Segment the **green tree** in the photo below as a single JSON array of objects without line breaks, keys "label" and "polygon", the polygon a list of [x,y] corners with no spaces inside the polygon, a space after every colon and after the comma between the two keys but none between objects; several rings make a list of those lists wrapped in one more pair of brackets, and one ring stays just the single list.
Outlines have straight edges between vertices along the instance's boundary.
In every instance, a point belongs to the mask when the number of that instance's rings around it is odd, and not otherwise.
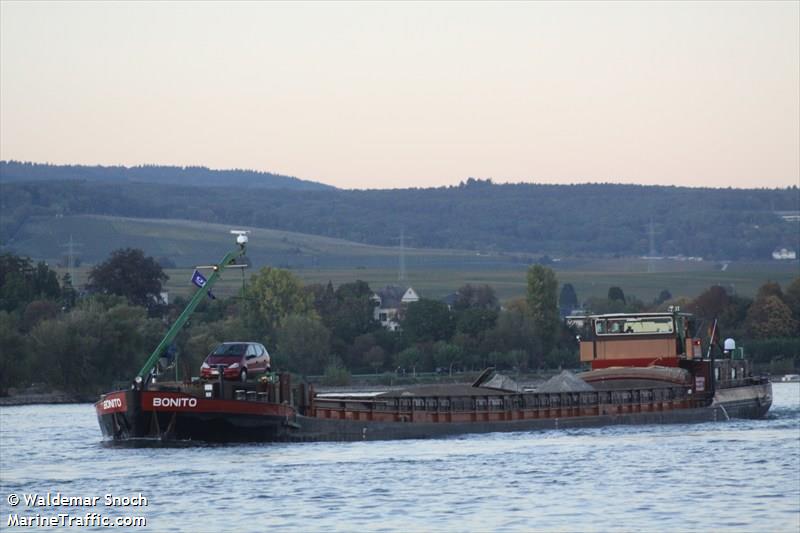
[{"label": "green tree", "polygon": [[578,307],[578,297],[572,284],[567,283],[562,286],[559,296],[559,307],[562,316],[566,316],[570,312]]},{"label": "green tree", "polygon": [[88,393],[97,393],[108,388],[113,382],[131,379],[147,353],[155,345],[163,330],[159,320],[148,319],[143,308],[130,306],[110,298],[92,298],[80,303],[77,308],[68,314],[38,323],[29,334],[31,357],[42,378],[51,385],[71,392]]},{"label": "green tree", "polygon": [[47,299],[58,300],[61,295],[61,290],[56,272],[50,269],[46,263],[39,261],[36,266],[33,275],[33,296],[40,299]]},{"label": "green tree", "polygon": [[497,298],[492,287],[486,284],[475,286],[470,284],[466,284],[457,290],[457,297],[453,307],[458,311],[474,308],[488,310],[496,310],[499,306]]},{"label": "green tree", "polygon": [[439,367],[448,368],[449,375],[452,376],[454,366],[461,362],[463,358],[463,352],[459,346],[442,341],[440,341],[435,343],[433,348],[435,364]]},{"label": "green tree", "polygon": [[489,358],[493,367],[504,370],[518,370],[518,371],[527,367],[528,355],[524,350],[517,349],[504,352],[495,351],[490,353]]},{"label": "green tree", "polygon": [[60,312],[60,307],[55,301],[47,300],[35,300],[26,305],[23,315],[21,327],[22,331],[29,331],[37,324],[43,320],[55,318]]},{"label": "green tree", "polygon": [[479,308],[475,307],[466,309],[457,314],[456,323],[456,331],[477,338],[486,331],[491,329],[495,326],[498,316],[498,312],[491,309]]},{"label": "green tree", "polygon": [[729,294],[724,287],[716,285],[704,291],[688,304],[685,309],[707,324],[712,324],[714,320],[718,319],[720,329],[725,336],[742,335],[747,311],[751,304],[751,299]]},{"label": "green tree", "polygon": [[620,300],[610,300],[606,298],[598,297],[589,297],[585,303],[585,307],[593,313],[597,314],[618,313],[625,312],[626,307],[624,302]]},{"label": "green tree", "polygon": [[367,333],[359,336],[354,339],[352,344],[348,346],[346,354],[345,365],[350,369],[354,371],[364,371],[368,369],[370,365],[367,355],[373,347],[377,346],[377,339],[375,335],[371,333]]},{"label": "green tree", "polygon": [[329,362],[330,348],[330,333],[316,317],[305,315],[289,315],[282,323],[277,332],[277,348],[276,361],[287,361],[289,370],[305,375],[316,374],[321,374]]},{"label": "green tree", "polygon": [[427,299],[422,299],[409,304],[401,325],[405,336],[412,342],[417,342],[447,340],[452,336],[454,327],[452,315],[446,304],[439,301]]},{"label": "green tree", "polygon": [[87,288],[91,291],[108,294],[123,296],[133,305],[149,308],[153,308],[161,302],[162,284],[168,280],[168,276],[164,273],[162,268],[154,258],[145,256],[143,250],[127,248],[113,251],[107,260],[91,269]]},{"label": "green tree", "polygon": [[670,291],[664,288],[654,300],[654,305],[657,306],[672,299],[672,295]]},{"label": "green tree", "polygon": [[274,341],[276,333],[285,319],[291,315],[297,315],[306,316],[314,313],[312,304],[309,295],[303,288],[300,280],[287,270],[265,267],[252,277],[247,291],[246,320],[248,326],[270,341]]},{"label": "green tree", "polygon": [[777,296],[766,292],[766,296],[757,297],[748,311],[746,322],[749,333],[756,339],[764,339],[776,337],[791,337],[797,330],[797,323],[793,318],[790,308]]},{"label": "green tree", "polygon": [[370,348],[364,355],[364,359],[369,366],[373,368],[377,375],[379,369],[384,366],[385,360],[385,351],[380,346],[376,345]]},{"label": "green tree", "polygon": [[556,369],[560,370],[565,367],[570,368],[575,368],[579,366],[579,358],[577,350],[573,350],[562,348],[557,348],[548,354],[548,355],[545,359],[544,363],[547,368]]},{"label": "green tree", "polygon": [[540,265],[535,265],[529,268],[527,275],[527,301],[528,311],[533,321],[533,325],[541,340],[542,349],[545,354],[549,353],[554,347],[559,335],[560,320],[557,299],[558,283],[554,271]]},{"label": "green tree", "polygon": [[714,285],[702,293],[690,304],[689,311],[699,318],[710,321],[719,316],[731,300],[727,292],[723,287]]},{"label": "green tree", "polygon": [[0,255],[0,303],[4,309],[10,311],[16,309],[19,303],[27,301],[29,293],[26,287],[25,278],[26,273],[32,272],[32,265],[29,258],[23,258],[9,253]]},{"label": "green tree", "polygon": [[613,301],[619,301],[625,303],[626,299],[623,291],[620,287],[616,286],[611,286],[608,291],[607,299]]},{"label": "green tree", "polygon": [[14,314],[0,310],[0,396],[7,396],[9,387],[18,387],[26,384],[28,376],[27,351],[25,345],[25,339],[18,329],[18,323]]},{"label": "green tree", "polygon": [[528,354],[523,350],[512,350],[507,353],[505,358],[511,368],[520,371],[527,371]]},{"label": "green tree", "polygon": [[335,304],[332,315],[329,315],[327,323],[332,330],[333,334],[346,344],[350,344],[358,336],[374,331],[379,327],[379,323],[374,319],[374,302],[372,298],[373,293],[368,284],[360,279],[355,282],[343,284],[338,287],[335,292]]},{"label": "green tree", "polygon": [[61,291],[56,273],[50,269],[43,261],[34,265],[30,259],[7,253],[0,255],[0,309],[12,311],[25,306],[33,300],[58,300],[61,295]]},{"label": "green tree", "polygon": [[460,362],[465,366],[472,366],[480,363],[482,346],[485,342],[486,336],[496,325],[499,311],[491,308],[475,307],[469,307],[455,313],[456,324],[455,328],[456,332],[452,337],[451,342],[462,350],[463,354]]},{"label": "green tree", "polygon": [[331,318],[335,314],[336,308],[336,297],[332,282],[329,280],[327,284],[316,283],[305,286],[305,289],[309,294],[315,310],[322,320],[325,325],[330,328],[332,323]]},{"label": "green tree", "polygon": [[634,295],[630,295],[626,297],[625,308],[625,313],[639,313],[644,311],[647,307],[643,301],[639,299]]},{"label": "green tree", "polygon": [[782,300],[784,299],[784,295],[779,283],[772,281],[768,281],[760,286],[755,299],[763,298],[762,299],[768,296],[775,296]]},{"label": "green tree", "polygon": [[461,361],[462,367],[474,369],[480,367],[485,361],[485,350],[488,345],[487,341],[487,337],[491,335],[492,329],[489,329],[474,337],[470,335],[457,331],[451,339],[451,343],[459,347],[463,353]]},{"label": "green tree", "polygon": [[419,366],[423,359],[423,354],[417,346],[412,346],[403,350],[397,354],[397,362],[399,366],[405,369],[410,368],[415,378],[417,366]]},{"label": "green tree", "polygon": [[62,288],[62,304],[65,309],[70,309],[75,306],[77,298],[77,292],[74,288],[71,275],[68,273],[64,273],[61,284]]},{"label": "green tree", "polygon": [[[787,287],[784,296],[784,301],[791,310],[793,319],[800,324],[800,277],[796,277]],[[796,333],[800,336],[800,330]]]},{"label": "green tree", "polygon": [[747,312],[752,303],[751,299],[735,295],[729,296],[727,305],[723,307],[718,316],[719,320],[719,326],[724,336],[736,336],[740,337],[744,335],[746,316],[747,318]]},{"label": "green tree", "polygon": [[322,383],[327,386],[348,386],[351,382],[351,374],[340,361],[334,361],[326,366],[322,380]]},{"label": "green tree", "polygon": [[[544,351],[542,345],[542,340],[526,302],[522,300],[517,300],[509,303],[504,311],[500,313],[495,328],[487,333],[480,351],[484,354],[488,354],[492,352],[505,353],[515,350],[524,351],[527,355],[527,366],[533,368],[540,367],[544,359]],[[483,366],[488,365],[489,361],[483,360]]]}]

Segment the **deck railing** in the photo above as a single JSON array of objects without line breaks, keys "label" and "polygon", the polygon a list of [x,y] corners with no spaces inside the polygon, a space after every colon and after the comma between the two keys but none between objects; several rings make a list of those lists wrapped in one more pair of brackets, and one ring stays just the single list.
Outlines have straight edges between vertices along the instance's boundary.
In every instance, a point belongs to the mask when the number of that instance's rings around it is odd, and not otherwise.
[{"label": "deck railing", "polygon": [[703,405],[708,402],[706,398],[693,398],[686,387],[674,386],[662,388],[583,392],[498,394],[459,396],[416,397],[410,398],[392,397],[364,399],[360,398],[314,398],[310,407],[310,415],[322,418],[405,422],[463,422],[489,420],[506,420],[582,416],[592,416],[669,410]]}]

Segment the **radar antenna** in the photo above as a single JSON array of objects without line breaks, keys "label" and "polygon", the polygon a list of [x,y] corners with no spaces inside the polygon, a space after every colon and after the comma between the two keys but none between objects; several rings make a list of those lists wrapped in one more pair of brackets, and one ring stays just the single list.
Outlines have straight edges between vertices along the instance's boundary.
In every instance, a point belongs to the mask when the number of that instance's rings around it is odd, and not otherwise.
[{"label": "radar antenna", "polygon": [[238,244],[243,248],[247,243],[249,239],[247,235],[251,232],[248,230],[239,230],[233,229],[229,231],[231,235],[237,235],[236,240],[237,244]]}]

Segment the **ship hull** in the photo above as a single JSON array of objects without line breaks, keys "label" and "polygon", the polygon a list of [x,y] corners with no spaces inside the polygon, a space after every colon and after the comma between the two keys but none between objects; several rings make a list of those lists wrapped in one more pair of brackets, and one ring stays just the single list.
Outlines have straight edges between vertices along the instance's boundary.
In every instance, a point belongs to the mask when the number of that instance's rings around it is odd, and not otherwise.
[{"label": "ship hull", "polygon": [[202,399],[176,393],[165,394],[156,392],[122,391],[111,393],[95,405],[100,427],[105,438],[120,441],[271,442],[348,441],[437,438],[470,433],[513,432],[559,429],[570,429],[622,425],[672,424],[725,421],[734,418],[763,418],[773,402],[771,384],[767,382],[755,385],[718,390],[711,405],[663,410],[569,415],[559,412],[552,416],[525,419],[485,420],[478,419],[467,422],[391,422],[368,420],[332,419],[301,415],[288,405],[246,401]]}]

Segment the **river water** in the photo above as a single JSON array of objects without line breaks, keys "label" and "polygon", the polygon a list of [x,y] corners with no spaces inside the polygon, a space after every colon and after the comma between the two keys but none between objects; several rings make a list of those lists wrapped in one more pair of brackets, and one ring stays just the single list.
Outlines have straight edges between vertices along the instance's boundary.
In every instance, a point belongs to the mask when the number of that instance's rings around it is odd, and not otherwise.
[{"label": "river water", "polygon": [[[21,519],[40,520],[62,514],[85,519],[89,512],[109,518],[145,517],[147,526],[131,528],[140,531],[472,531],[679,530],[800,531],[800,384],[774,384],[774,403],[768,419],[685,425],[617,427],[478,435],[429,440],[343,443],[274,444],[151,448],[124,448],[104,445],[91,404],[0,407],[0,529],[14,532]],[[96,505],[50,506],[25,503],[26,494],[97,498]],[[144,495],[147,505],[121,505],[105,505],[106,494],[129,498]],[[12,494],[24,500],[11,507]]]}]

